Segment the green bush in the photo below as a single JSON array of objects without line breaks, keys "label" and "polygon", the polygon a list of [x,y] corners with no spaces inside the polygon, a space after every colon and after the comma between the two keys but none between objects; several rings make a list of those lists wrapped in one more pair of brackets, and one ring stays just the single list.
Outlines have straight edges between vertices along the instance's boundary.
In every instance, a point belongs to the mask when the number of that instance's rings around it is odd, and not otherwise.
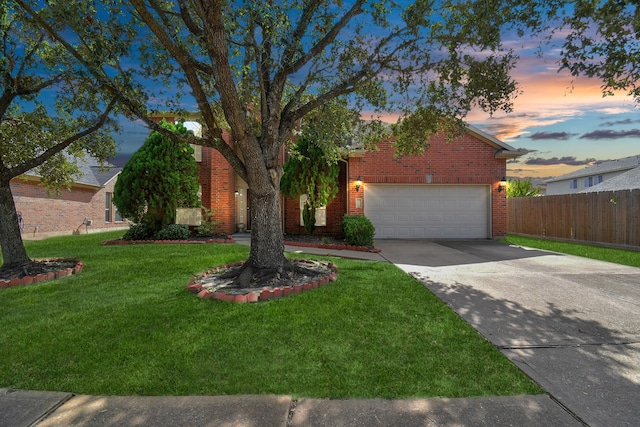
[{"label": "green bush", "polygon": [[345,215],[341,223],[341,228],[347,244],[359,246],[373,246],[373,240],[375,233],[375,228],[369,219],[362,215],[349,216]]},{"label": "green bush", "polygon": [[214,219],[214,212],[209,210],[205,209],[202,215],[202,221],[201,225],[196,228],[195,231],[196,235],[200,237],[210,237],[215,235],[215,229],[219,222]]},{"label": "green bush", "polygon": [[183,224],[170,224],[163,227],[156,235],[156,239],[161,240],[179,240],[188,239],[190,236],[190,232],[188,226]]},{"label": "green bush", "polygon": [[153,238],[153,233],[152,229],[145,224],[141,223],[139,224],[132,224],[122,238],[124,240],[145,240]]}]

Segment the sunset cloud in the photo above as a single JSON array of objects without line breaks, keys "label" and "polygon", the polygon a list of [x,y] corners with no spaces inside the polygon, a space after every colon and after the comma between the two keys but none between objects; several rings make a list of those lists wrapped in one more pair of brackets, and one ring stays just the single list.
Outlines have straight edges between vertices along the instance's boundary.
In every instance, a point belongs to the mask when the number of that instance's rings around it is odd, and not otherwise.
[{"label": "sunset cloud", "polygon": [[634,119],[629,118],[621,120],[604,122],[599,126],[606,126],[610,127],[611,126],[628,125],[633,124],[640,123],[640,119]]},{"label": "sunset cloud", "polygon": [[588,165],[596,162],[596,158],[589,158],[582,160],[577,160],[576,157],[570,156],[566,156],[564,157],[540,158],[531,158],[526,160],[525,163],[527,165],[542,165],[546,166],[551,165],[558,165],[577,166]]},{"label": "sunset cloud", "polygon": [[529,138],[533,140],[568,140],[572,136],[578,135],[577,134],[566,132],[537,132],[530,135]]},{"label": "sunset cloud", "polygon": [[617,139],[629,137],[640,137],[640,129],[634,129],[630,130],[622,131],[607,130],[595,131],[584,134],[579,139],[589,139],[593,140],[608,139]]}]

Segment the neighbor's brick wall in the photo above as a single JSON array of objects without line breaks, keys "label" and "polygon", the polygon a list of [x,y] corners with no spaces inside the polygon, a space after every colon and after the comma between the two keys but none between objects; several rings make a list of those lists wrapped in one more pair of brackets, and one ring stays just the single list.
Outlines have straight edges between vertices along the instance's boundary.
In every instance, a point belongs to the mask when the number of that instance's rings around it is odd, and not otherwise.
[{"label": "neighbor's brick wall", "polygon": [[[327,214],[327,226],[318,227],[314,230],[314,234],[323,235],[340,236],[342,233],[340,228],[340,224],[346,211],[346,199],[347,195],[346,188],[346,163],[340,162],[340,171],[338,179],[340,189],[336,197],[327,207],[326,216]],[[300,223],[300,205],[299,198],[285,198],[284,206],[285,226],[285,234],[306,234],[306,231]]]},{"label": "neighbor's brick wall", "polygon": [[[442,135],[432,138],[430,148],[420,155],[394,158],[393,140],[382,141],[378,146],[379,150],[368,152],[362,157],[353,157],[349,159],[349,214],[363,214],[366,201],[366,185],[372,183],[427,184],[427,175],[432,175],[431,184],[491,184],[492,226],[492,237],[500,237],[506,235],[506,192],[497,192],[500,180],[506,175],[506,160],[495,158],[494,148],[470,134],[466,134],[455,140],[447,143]],[[354,183],[358,177],[362,178],[364,188],[355,193]],[[356,209],[356,198],[363,198],[362,209]]]},{"label": "neighbor's brick wall", "polygon": [[[103,188],[90,188],[75,186],[70,190],[63,189],[60,193],[50,192],[33,180],[26,181],[20,178],[11,181],[11,186],[17,211],[21,212],[24,221],[23,238],[28,239],[40,238],[58,235],[67,235],[76,232],[85,233],[86,229],[83,223],[86,216],[93,220],[93,225],[87,228],[89,232],[95,232],[113,229],[128,229],[128,222],[105,222],[106,192],[112,193],[116,180],[112,180]],[[111,212],[115,212],[115,207],[112,205]]]}]

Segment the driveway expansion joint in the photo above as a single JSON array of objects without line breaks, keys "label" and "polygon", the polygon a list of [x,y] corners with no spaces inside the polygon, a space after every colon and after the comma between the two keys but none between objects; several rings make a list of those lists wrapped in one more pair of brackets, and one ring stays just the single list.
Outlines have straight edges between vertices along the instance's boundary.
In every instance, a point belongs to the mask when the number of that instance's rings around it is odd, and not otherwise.
[{"label": "driveway expansion joint", "polygon": [[574,418],[577,422],[581,423],[584,427],[589,427],[589,424],[582,420],[578,415],[565,405],[558,399],[550,393],[548,393],[548,395],[551,399],[554,402],[560,407],[568,414]]}]

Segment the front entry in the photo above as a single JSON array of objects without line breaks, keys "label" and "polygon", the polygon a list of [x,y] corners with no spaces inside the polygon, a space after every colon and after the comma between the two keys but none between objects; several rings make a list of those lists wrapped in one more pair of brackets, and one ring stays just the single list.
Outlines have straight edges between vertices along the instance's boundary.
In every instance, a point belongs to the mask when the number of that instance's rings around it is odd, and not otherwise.
[{"label": "front entry", "polygon": [[247,184],[239,178],[237,178],[238,185],[236,189],[236,213],[235,217],[236,230],[239,232],[249,231],[251,227],[249,194],[249,190]]}]

